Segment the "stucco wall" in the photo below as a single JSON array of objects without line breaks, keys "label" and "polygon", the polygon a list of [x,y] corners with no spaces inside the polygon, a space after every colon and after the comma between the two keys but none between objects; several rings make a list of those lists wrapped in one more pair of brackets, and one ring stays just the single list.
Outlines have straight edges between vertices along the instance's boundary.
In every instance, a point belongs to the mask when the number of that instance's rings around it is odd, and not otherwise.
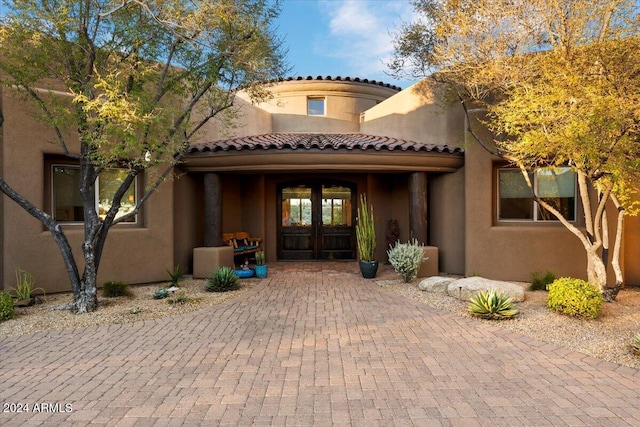
[{"label": "stucco wall", "polygon": [[[219,114],[218,116],[208,122],[195,136],[192,142],[206,142],[221,139],[263,134],[272,132],[271,115],[266,111],[253,105],[248,99],[238,96],[234,98],[234,107],[227,112]],[[198,115],[196,111],[192,120],[196,123]],[[232,113],[228,117],[227,113]]]},{"label": "stucco wall", "polygon": [[[150,198],[141,216],[141,226],[124,225],[113,227],[106,242],[98,279],[99,283],[109,280],[124,280],[130,283],[140,283],[166,279],[166,270],[173,265],[173,186],[169,183],[162,185],[157,193]],[[22,103],[4,93],[3,100],[3,176],[7,182],[41,209],[50,210],[49,206],[45,207],[44,160],[46,155],[63,153],[55,141],[55,136],[52,131],[35,121]],[[15,286],[15,268],[21,268],[33,274],[38,286],[49,292],[65,291],[70,289],[69,282],[59,251],[50,234],[42,225],[13,202],[5,198],[2,208],[2,218],[4,254],[2,258],[3,270],[2,283],[5,288]],[[83,226],[67,224],[64,228],[82,270],[81,243],[83,239]],[[77,150],[77,146],[69,148]]]},{"label": "stucco wall", "polygon": [[375,225],[377,241],[376,252],[376,258],[382,262],[386,262],[388,258],[386,252],[389,248],[387,242],[387,231],[388,221],[394,219],[398,220],[400,234],[399,238],[402,242],[406,242],[409,238],[409,194],[407,186],[408,178],[406,174],[367,174],[366,190],[358,190],[359,194],[366,191],[369,204],[373,205],[374,209]]},{"label": "stucco wall", "polygon": [[451,146],[462,146],[464,142],[464,113],[461,107],[448,105],[436,99],[429,89],[423,84],[418,83],[400,92],[368,110],[364,114],[360,129],[360,133],[375,135],[387,136],[414,141],[433,144],[445,144]]},{"label": "stucco wall", "polygon": [[624,228],[624,267],[625,283],[634,286],[640,286],[640,216],[634,217],[626,217]]},{"label": "stucco wall", "polygon": [[[557,277],[566,276],[586,279],[586,258],[584,249],[577,238],[559,222],[537,223],[526,222],[500,223],[495,221],[496,186],[493,173],[495,159],[470,138],[465,151],[465,186],[466,190],[465,219],[466,275],[476,274],[494,279],[528,281],[531,272],[551,270]],[[489,140],[490,136],[474,121],[474,128],[485,140]],[[578,226],[583,215],[579,208],[576,215]],[[478,116],[472,116],[472,120]]]},{"label": "stucco wall", "polygon": [[[322,80],[296,80],[282,82],[270,88],[273,98],[256,106],[271,114],[271,132],[306,132],[345,133],[358,132],[361,113],[387,98],[397,93],[395,89],[369,84],[353,82]],[[325,114],[321,116],[307,116],[307,97],[325,97]],[[241,93],[238,95],[247,101],[247,94]]]},{"label": "stucco wall", "polygon": [[186,174],[176,169],[174,181],[175,202],[174,207],[174,265],[180,265],[182,272],[192,272],[193,256],[193,248],[199,247],[203,246],[203,239],[204,213],[203,198],[204,190],[202,174]]},{"label": "stucco wall", "polygon": [[439,271],[451,274],[464,274],[465,269],[465,177],[464,168],[455,173],[429,176],[429,244],[439,248]]}]

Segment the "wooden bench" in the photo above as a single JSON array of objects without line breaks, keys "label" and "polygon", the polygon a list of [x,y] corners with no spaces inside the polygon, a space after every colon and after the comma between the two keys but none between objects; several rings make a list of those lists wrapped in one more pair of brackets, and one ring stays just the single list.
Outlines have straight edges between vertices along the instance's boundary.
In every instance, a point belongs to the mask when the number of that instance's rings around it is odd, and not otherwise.
[{"label": "wooden bench", "polygon": [[233,247],[234,257],[236,256],[245,255],[247,259],[248,256],[262,250],[260,247],[261,242],[261,238],[251,237],[247,232],[237,232],[233,233],[223,233],[223,244]]}]

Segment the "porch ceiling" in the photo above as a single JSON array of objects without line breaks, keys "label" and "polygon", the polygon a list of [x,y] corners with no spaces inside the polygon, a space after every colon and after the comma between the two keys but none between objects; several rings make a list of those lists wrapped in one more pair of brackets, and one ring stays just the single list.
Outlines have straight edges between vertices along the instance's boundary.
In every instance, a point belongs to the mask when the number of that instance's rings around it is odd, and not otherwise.
[{"label": "porch ceiling", "polygon": [[294,171],[354,171],[399,172],[412,171],[453,172],[464,165],[464,150],[458,147],[422,143],[386,137],[360,134],[321,134],[271,133],[261,135],[222,140],[194,145],[190,147],[184,160],[184,167],[187,171],[198,172],[271,172]]}]

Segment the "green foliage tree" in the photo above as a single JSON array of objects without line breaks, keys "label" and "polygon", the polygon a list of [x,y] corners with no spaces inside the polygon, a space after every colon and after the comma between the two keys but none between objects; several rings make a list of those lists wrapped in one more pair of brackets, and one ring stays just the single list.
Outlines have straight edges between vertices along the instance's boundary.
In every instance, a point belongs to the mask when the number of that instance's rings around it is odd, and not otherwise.
[{"label": "green foliage tree", "polygon": [[[624,215],[637,213],[638,185],[640,174],[640,108],[640,68],[639,5],[633,0],[580,0],[495,2],[491,0],[414,0],[414,7],[421,19],[401,26],[396,34],[395,56],[389,65],[393,75],[431,73],[431,81],[444,85],[453,99],[462,103],[468,114],[467,105],[484,108],[486,115],[483,122],[495,136],[494,141],[484,141],[470,128],[472,135],[488,151],[520,167],[536,201],[553,215],[580,240],[587,254],[587,273],[589,281],[600,289],[607,300],[613,300],[624,281],[619,260]],[[534,169],[567,166],[576,171],[586,228],[578,228],[542,197],[538,197],[527,172]],[[617,215],[613,254],[609,255],[609,229],[606,206],[609,202],[616,206]],[[616,284],[614,288],[607,288],[606,272],[609,262],[615,272]]]},{"label": "green foliage tree", "polygon": [[[91,312],[96,306],[96,279],[107,234],[113,225],[131,218],[164,180],[168,178],[190,142],[213,118],[227,123],[234,118],[233,91],[242,86],[254,100],[268,97],[268,88],[260,83],[279,78],[286,72],[280,40],[273,33],[272,24],[279,11],[280,3],[266,0],[162,1],[130,0],[41,0],[29,2],[4,0],[5,13],[0,23],[0,78],[2,83],[38,111],[38,118],[51,127],[64,154],[79,163],[80,189],[84,207],[83,269],[81,273],[63,228],[51,215],[24,197],[0,177],[0,190],[46,226],[61,251],[75,299],[69,308],[78,312]],[[126,176],[110,195],[111,207],[101,219],[95,205],[94,185],[100,174],[111,168],[126,169]],[[135,179],[143,173],[146,177],[147,187],[133,210],[125,215],[119,215],[122,198]]]}]

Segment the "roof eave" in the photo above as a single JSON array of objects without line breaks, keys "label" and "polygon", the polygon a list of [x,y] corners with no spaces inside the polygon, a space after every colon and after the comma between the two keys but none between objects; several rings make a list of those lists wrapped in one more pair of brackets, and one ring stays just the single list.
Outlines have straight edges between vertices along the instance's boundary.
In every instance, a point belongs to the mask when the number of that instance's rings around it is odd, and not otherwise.
[{"label": "roof eave", "polygon": [[464,165],[464,153],[454,153],[426,151],[390,151],[386,150],[338,151],[331,151],[316,149],[308,149],[303,151],[277,152],[263,150],[257,151],[209,152],[200,154],[192,153],[183,160],[182,168],[189,172],[268,173],[309,171],[318,172],[348,171],[357,172],[413,172],[417,171],[428,172],[454,172]]}]

